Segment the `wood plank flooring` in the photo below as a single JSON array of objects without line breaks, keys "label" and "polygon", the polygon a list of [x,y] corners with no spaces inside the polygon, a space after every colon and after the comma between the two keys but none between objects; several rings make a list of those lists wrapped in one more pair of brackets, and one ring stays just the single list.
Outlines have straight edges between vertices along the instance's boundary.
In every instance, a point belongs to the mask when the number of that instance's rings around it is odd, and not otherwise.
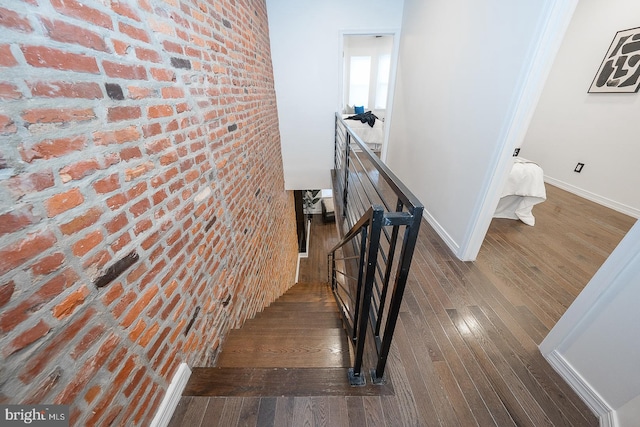
[{"label": "wood plank flooring", "polygon": [[[394,393],[365,396],[316,394],[303,396],[282,389],[259,396],[215,397],[183,396],[170,426],[474,426],[597,426],[599,421],[540,355],[537,346],[636,220],[547,185],[548,200],[534,208],[536,226],[530,227],[518,221],[499,219],[493,221],[477,260],[472,263],[457,260],[427,223],[423,222],[387,368],[387,374]],[[292,315],[281,309],[281,316]]]}]

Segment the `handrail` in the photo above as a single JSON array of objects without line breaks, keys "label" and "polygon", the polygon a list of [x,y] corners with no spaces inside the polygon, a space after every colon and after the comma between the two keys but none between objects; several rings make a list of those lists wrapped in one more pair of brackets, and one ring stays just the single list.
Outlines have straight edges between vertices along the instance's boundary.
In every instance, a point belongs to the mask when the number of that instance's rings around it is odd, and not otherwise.
[{"label": "handrail", "polygon": [[340,231],[347,230],[340,242],[329,251],[330,278],[333,292],[355,351],[353,367],[349,371],[349,379],[352,385],[360,385],[366,382],[362,373],[365,345],[368,333],[373,335],[377,360],[375,369],[371,370],[372,383],[384,383],[384,371],[404,291],[422,217],[423,206],[409,190],[348,126],[340,115],[336,113],[335,128],[335,149],[333,177],[336,200],[336,217],[340,222]]}]

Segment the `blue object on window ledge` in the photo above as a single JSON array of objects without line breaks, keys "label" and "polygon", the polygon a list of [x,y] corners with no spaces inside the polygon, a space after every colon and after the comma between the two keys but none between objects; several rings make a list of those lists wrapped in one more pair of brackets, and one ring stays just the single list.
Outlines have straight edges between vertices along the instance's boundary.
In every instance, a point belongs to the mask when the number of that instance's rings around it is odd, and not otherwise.
[{"label": "blue object on window ledge", "polygon": [[362,114],[366,111],[364,111],[364,106],[354,106],[354,110],[355,114]]}]

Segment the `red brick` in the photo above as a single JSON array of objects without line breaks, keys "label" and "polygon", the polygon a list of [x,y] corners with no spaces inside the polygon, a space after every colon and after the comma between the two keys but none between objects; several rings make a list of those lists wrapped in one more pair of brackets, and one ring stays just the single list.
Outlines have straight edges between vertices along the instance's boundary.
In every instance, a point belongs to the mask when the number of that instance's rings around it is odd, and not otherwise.
[{"label": "red brick", "polygon": [[99,163],[97,159],[90,159],[77,162],[73,164],[63,167],[60,171],[60,177],[63,184],[72,180],[77,180],[90,175],[94,173],[96,170],[101,169],[101,165]]},{"label": "red brick", "polygon": [[37,341],[45,336],[50,332],[51,328],[47,323],[42,320],[40,320],[35,326],[21,333],[6,346],[2,350],[4,356],[7,357],[14,353],[19,351]]},{"label": "red brick", "polygon": [[116,194],[106,200],[107,205],[110,209],[115,210],[123,206],[127,201],[127,197],[122,194]]},{"label": "red brick", "polygon": [[88,296],[90,292],[88,288],[83,284],[81,288],[73,292],[64,299],[60,304],[56,305],[53,309],[53,316],[59,319],[69,316],[73,311],[85,301],[86,296]]},{"label": "red brick", "polygon": [[56,10],[64,15],[81,19],[81,20],[90,22],[96,25],[109,29],[113,29],[112,19],[108,14],[101,12],[96,9],[87,6],[84,1],[74,0],[51,0],[51,3]]},{"label": "red brick", "polygon": [[129,292],[123,296],[113,308],[112,312],[115,317],[119,317],[124,311],[136,298],[136,294],[133,292]]},{"label": "red brick", "polygon": [[138,385],[144,376],[146,372],[146,367],[142,367],[137,370],[137,371],[127,386],[123,391],[123,394],[128,398]]},{"label": "red brick", "polygon": [[145,30],[125,23],[120,21],[119,26],[119,31],[124,34],[125,34],[134,39],[142,41],[149,44],[150,40],[149,37]]},{"label": "red brick", "polygon": [[121,388],[123,384],[135,366],[135,361],[133,358],[129,358],[117,376],[112,381],[109,388],[99,403],[90,410],[91,416],[86,420],[86,425],[97,425],[102,424],[98,422],[102,417],[106,410],[112,408],[112,411],[116,411],[115,415],[110,412],[107,416],[115,417],[122,410],[121,406],[114,406],[112,402],[116,394]]},{"label": "red brick", "polygon": [[84,397],[84,399],[88,404],[92,403],[102,390],[100,386],[99,385],[95,385],[88,390]]},{"label": "red brick", "polygon": [[0,275],[4,274],[12,269],[17,267],[48,249],[56,242],[55,236],[49,231],[41,231],[43,232],[29,234],[23,239],[14,243],[4,246],[0,251]]},{"label": "red brick", "polygon": [[152,282],[157,275],[165,268],[166,264],[165,260],[161,260],[155,265],[153,267],[140,281],[139,288],[144,289],[148,284]]},{"label": "red brick", "polygon": [[18,231],[30,225],[37,223],[41,219],[32,214],[32,206],[16,206],[13,210],[4,214],[0,215],[0,236]]},{"label": "red brick", "polygon": [[23,160],[30,163],[35,159],[47,159],[61,157],[70,153],[83,150],[86,146],[86,137],[81,135],[75,137],[55,139],[56,140],[44,140],[28,148],[23,146],[19,150]]},{"label": "red brick", "polygon": [[117,63],[109,61],[103,61],[103,67],[107,76],[117,78],[131,79],[138,80],[147,80],[147,75],[146,71],[144,67],[140,65],[132,65]]},{"label": "red brick", "polygon": [[70,353],[70,357],[76,360],[80,357],[85,354],[87,350],[99,340],[103,335],[106,330],[106,326],[99,324],[86,333]]},{"label": "red brick", "polygon": [[107,114],[107,118],[109,122],[113,122],[125,120],[131,120],[140,118],[142,114],[141,110],[139,106],[131,106],[127,107],[109,107]]},{"label": "red brick", "polygon": [[104,52],[108,51],[106,44],[100,35],[92,31],[57,20],[41,19],[44,26],[47,31],[50,38],[57,41],[67,43],[72,43],[96,50]]},{"label": "red brick", "polygon": [[22,381],[28,384],[36,375],[42,372],[47,363],[53,360],[57,355],[68,343],[83,328],[96,313],[94,308],[88,308],[82,315],[78,317],[61,329],[59,333],[51,339],[46,347],[36,355],[30,358],[25,365],[19,376]]},{"label": "red brick", "polygon": [[162,62],[162,58],[161,57],[156,51],[139,47],[137,47],[135,51],[136,53],[137,58],[144,61],[148,61],[158,63]]},{"label": "red brick", "polygon": [[128,224],[128,220],[124,211],[106,223],[105,226],[106,229],[109,234],[114,234],[123,228]]},{"label": "red brick", "polygon": [[4,135],[16,133],[17,132],[17,128],[15,125],[14,121],[9,117],[4,115],[0,115],[0,134]]},{"label": "red brick", "polygon": [[111,248],[114,253],[118,252],[128,245],[132,240],[128,232],[124,233],[111,243]]},{"label": "red brick", "polygon": [[143,214],[144,213],[149,209],[151,208],[151,205],[148,199],[144,199],[139,202],[131,206],[129,210],[133,215],[136,218]]},{"label": "red brick", "polygon": [[33,294],[23,301],[17,306],[10,310],[0,313],[0,330],[5,331],[13,330],[16,326],[25,320],[42,305],[50,301],[61,293],[65,289],[72,285],[77,281],[78,277],[74,270],[68,268],[44,284]]},{"label": "red brick", "polygon": [[109,193],[116,190],[120,188],[119,178],[117,174],[114,174],[106,178],[101,179],[97,181],[92,185],[97,194],[102,194]]},{"label": "red brick", "polygon": [[154,323],[143,335],[138,343],[141,347],[146,347],[159,329],[159,327],[158,323]]},{"label": "red brick", "polygon": [[10,45],[6,44],[2,44],[4,45],[0,45],[0,67],[9,67],[14,66],[18,64],[10,49]]},{"label": "red brick", "polygon": [[88,121],[96,118],[95,112],[91,108],[85,109],[35,109],[29,110],[22,114],[23,120],[28,123],[62,123],[80,121]]},{"label": "red brick", "polygon": [[142,158],[142,154],[139,147],[135,146],[136,147],[130,147],[122,149],[120,153],[120,158],[124,161],[128,161],[132,159]]},{"label": "red brick", "polygon": [[1,285],[0,286],[0,307],[1,307],[7,304],[10,300],[13,294],[15,289],[15,285],[14,281],[9,281],[11,282]]},{"label": "red brick", "polygon": [[177,121],[178,120],[173,120],[167,124],[165,128],[165,132],[171,132],[179,129],[179,125]]},{"label": "red brick", "polygon": [[117,282],[119,283],[111,284],[102,299],[103,303],[108,306],[121,296],[124,292],[124,290],[121,283]]},{"label": "red brick", "polygon": [[121,339],[112,333],[105,341],[98,350],[95,356],[88,359],[73,379],[57,397],[53,401],[54,404],[71,404],[97,371],[101,368],[118,344]]},{"label": "red brick", "polygon": [[147,190],[148,186],[146,182],[140,182],[128,190],[126,194],[129,200],[132,200],[144,194]]},{"label": "red brick", "polygon": [[82,230],[94,224],[99,220],[102,213],[101,209],[95,207],[91,208],[81,215],[68,222],[59,226],[62,233],[66,235],[70,235]]},{"label": "red brick", "polygon": [[0,82],[0,99],[9,100],[16,100],[22,98],[22,94],[16,86],[12,84]]},{"label": "red brick", "polygon": [[112,0],[110,4],[111,9],[116,13],[120,15],[125,16],[134,20],[140,22],[141,20],[137,13],[129,6],[125,2],[118,0]]},{"label": "red brick", "polygon": [[184,91],[181,87],[164,87],[166,88],[162,88],[162,97],[165,98],[182,98],[185,96]]},{"label": "red brick", "polygon": [[92,99],[99,99],[103,97],[103,93],[99,84],[90,82],[74,82],[54,81],[52,82],[30,82],[29,86],[34,97],[57,98],[69,98]]},{"label": "red brick", "polygon": [[158,105],[154,106],[148,107],[147,114],[149,118],[154,118],[167,117],[173,115],[173,110],[172,106],[168,105]]},{"label": "red brick", "polygon": [[147,357],[151,360],[155,355],[155,354],[162,343],[164,341],[171,330],[171,328],[167,326],[163,330],[147,353]]},{"label": "red brick", "polygon": [[142,333],[146,327],[146,323],[141,319],[139,319],[135,326],[132,329],[129,333],[129,338],[132,342],[136,342],[136,341]]},{"label": "red brick", "polygon": [[123,56],[127,55],[127,53],[131,46],[128,42],[126,42],[113,38],[112,37],[112,41],[114,48],[115,53],[121,56]]},{"label": "red brick", "polygon": [[157,154],[172,146],[171,145],[171,141],[167,138],[163,138],[157,140],[145,143],[145,151],[149,154]]},{"label": "red brick", "polygon": [[158,205],[164,201],[168,196],[165,191],[166,190],[162,189],[153,194],[152,198],[154,205]]},{"label": "red brick", "polygon": [[123,319],[121,323],[123,327],[128,328],[144,309],[155,296],[158,292],[157,286],[153,286],[148,289],[136,302]]},{"label": "red brick", "polygon": [[22,16],[15,12],[11,10],[3,8],[0,8],[0,26],[3,27],[10,28],[17,31],[28,33],[32,32],[33,30],[27,18]]},{"label": "red brick", "polygon": [[81,257],[87,254],[90,250],[94,248],[103,241],[103,236],[101,231],[97,230],[91,233],[90,233],[82,239],[75,243],[72,247],[73,252],[77,257]]},{"label": "red brick", "polygon": [[157,92],[155,89],[135,86],[129,86],[128,88],[129,94],[129,98],[137,100],[149,98],[153,97],[157,97]]},{"label": "red brick", "polygon": [[142,176],[149,171],[154,169],[154,164],[150,162],[146,162],[140,165],[139,165],[134,168],[126,169],[125,172],[125,181],[128,182],[133,180]]},{"label": "red brick", "polygon": [[93,57],[68,52],[56,49],[39,46],[22,46],[21,48],[28,64],[35,67],[53,68],[55,69],[90,73],[97,74],[100,72],[95,58]]},{"label": "red brick", "polygon": [[60,253],[55,253],[51,255],[43,258],[42,258],[37,262],[32,265],[32,271],[34,275],[47,275],[57,270],[64,264],[65,260],[64,254]]},{"label": "red brick", "polygon": [[175,82],[176,80],[175,72],[172,70],[156,68],[151,68],[150,72],[153,78],[158,81],[165,82]]},{"label": "red brick", "polygon": [[160,159],[160,161],[161,165],[166,166],[177,161],[179,159],[178,154],[174,151],[173,151],[163,155]]},{"label": "red brick", "polygon": [[19,198],[27,194],[40,191],[54,186],[54,181],[53,172],[50,170],[43,170],[39,172],[28,174],[23,174],[9,179],[8,183],[8,187],[13,194]]},{"label": "red brick", "polygon": [[142,219],[135,225],[134,229],[134,233],[137,237],[138,236],[148,230],[153,226],[153,222],[149,219]]},{"label": "red brick", "polygon": [[45,201],[45,206],[50,218],[82,204],[84,202],[84,198],[77,187],[66,192],[55,195]]},{"label": "red brick", "polygon": [[[135,126],[130,126],[119,130],[104,132],[94,132],[92,136],[93,136],[94,144],[99,145],[122,144],[126,142],[131,142],[140,139],[140,133]],[[116,113],[114,110],[114,114]]]},{"label": "red brick", "polygon": [[150,236],[142,242],[141,247],[146,250],[147,250],[153,246],[158,241],[160,236],[158,232],[155,232]]},{"label": "red brick", "polygon": [[163,44],[165,51],[172,53],[176,53],[183,54],[184,52],[182,47],[180,44],[169,41],[164,41]]}]

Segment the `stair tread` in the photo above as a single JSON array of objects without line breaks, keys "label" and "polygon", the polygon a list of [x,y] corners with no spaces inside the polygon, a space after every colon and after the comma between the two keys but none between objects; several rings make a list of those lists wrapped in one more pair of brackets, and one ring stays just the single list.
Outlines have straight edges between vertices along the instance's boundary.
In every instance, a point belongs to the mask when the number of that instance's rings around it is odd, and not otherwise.
[{"label": "stair tread", "polygon": [[323,328],[342,327],[341,319],[338,311],[315,312],[279,311],[266,311],[252,319],[247,320],[241,328],[257,328],[264,327],[268,328],[277,327],[287,329],[312,328]]},{"label": "stair tread", "polygon": [[349,350],[346,335],[323,335],[302,337],[298,335],[284,336],[272,336],[267,334],[259,336],[255,335],[251,336],[247,335],[227,339],[224,349],[219,356],[216,366],[223,367],[280,367],[284,368],[293,367],[348,367],[350,363]]},{"label": "stair tread", "polygon": [[183,396],[215,396],[238,397],[277,397],[284,396],[291,397],[314,396],[376,396],[393,395],[394,391],[391,383],[380,385],[372,385],[367,377],[367,385],[355,387],[348,383],[347,368],[228,368],[214,367],[212,368],[193,368],[191,376],[183,392]]}]

